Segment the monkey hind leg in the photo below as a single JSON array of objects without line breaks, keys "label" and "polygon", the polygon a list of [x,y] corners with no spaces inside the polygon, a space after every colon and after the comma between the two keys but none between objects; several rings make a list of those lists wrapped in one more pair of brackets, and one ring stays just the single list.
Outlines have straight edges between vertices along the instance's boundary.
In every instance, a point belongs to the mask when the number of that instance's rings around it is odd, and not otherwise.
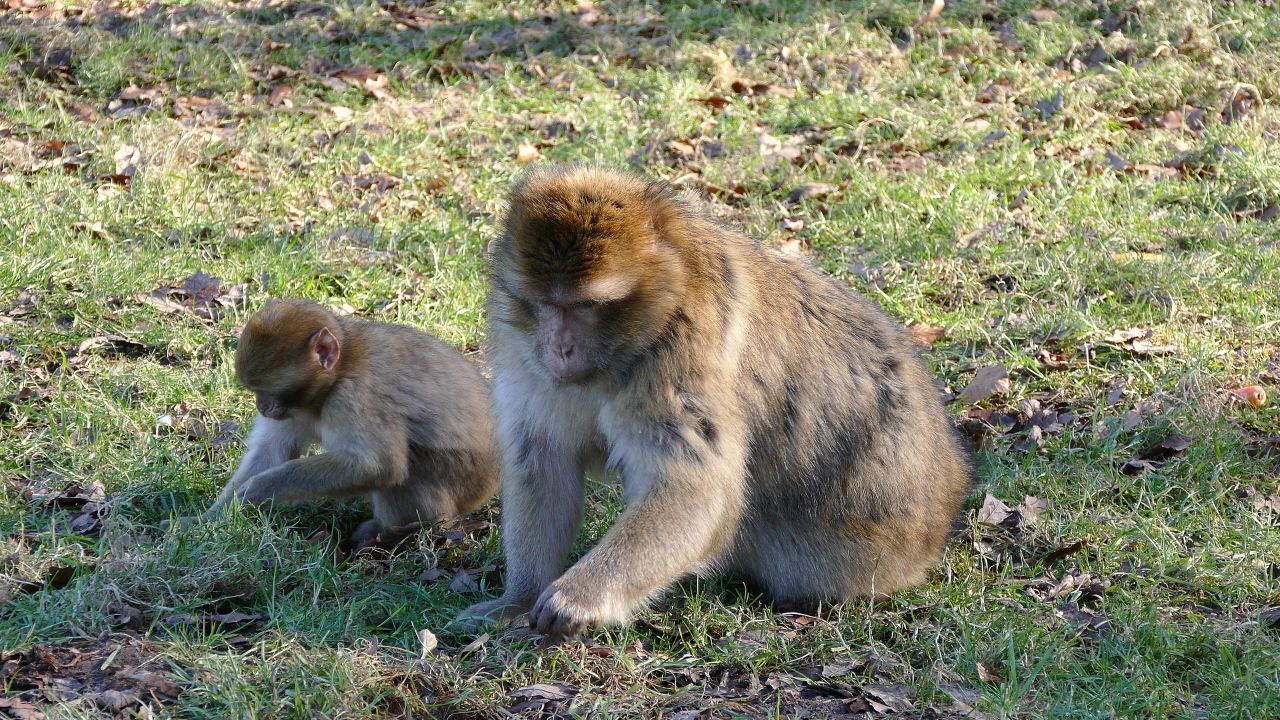
[{"label": "monkey hind leg", "polygon": [[458,515],[458,507],[452,496],[444,488],[420,483],[405,483],[397,486],[377,491],[371,495],[374,521],[383,529],[406,526],[416,523],[429,524],[438,521],[452,519]]},{"label": "monkey hind leg", "polygon": [[893,541],[893,535],[903,538],[911,536],[907,531],[897,532],[890,526],[877,526],[844,533],[776,524],[769,533],[758,534],[750,545],[739,552],[735,564],[766,589],[777,606],[784,609],[811,609],[820,604],[830,604],[861,597],[881,598],[924,581],[941,550]]}]

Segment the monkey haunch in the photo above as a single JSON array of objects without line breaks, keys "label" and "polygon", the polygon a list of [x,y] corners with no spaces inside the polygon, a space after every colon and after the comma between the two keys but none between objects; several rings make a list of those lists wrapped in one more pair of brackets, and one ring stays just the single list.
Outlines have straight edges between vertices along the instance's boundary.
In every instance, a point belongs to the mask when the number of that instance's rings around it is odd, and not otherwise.
[{"label": "monkey haunch", "polygon": [[[937,558],[969,484],[970,470],[930,381],[902,328],[842,284],[721,226],[662,186],[608,170],[573,167],[534,172],[514,188],[503,231],[491,249],[493,291],[488,302],[496,411],[503,469],[503,527],[508,579],[503,597],[468,609],[463,617],[510,617],[529,609],[531,625],[550,634],[570,634],[585,626],[619,623],[683,575],[720,569],[749,577],[782,602],[802,604],[889,593],[921,581]],[[581,520],[584,470],[603,466],[621,474],[627,509],[598,545],[565,572],[564,565]]]},{"label": "monkey haunch", "polygon": [[[271,302],[251,318],[240,338],[235,361],[238,380],[254,393],[260,417],[254,422],[244,460],[204,518],[216,517],[235,498],[251,504],[292,503],[323,497],[341,498],[369,495],[375,516],[357,531],[354,540],[362,543],[388,527],[455,517],[475,509],[496,490],[498,464],[487,389],[480,373],[459,353],[432,337],[411,328],[337,317],[316,303],[292,300]],[[301,457],[316,442],[326,452]]]}]

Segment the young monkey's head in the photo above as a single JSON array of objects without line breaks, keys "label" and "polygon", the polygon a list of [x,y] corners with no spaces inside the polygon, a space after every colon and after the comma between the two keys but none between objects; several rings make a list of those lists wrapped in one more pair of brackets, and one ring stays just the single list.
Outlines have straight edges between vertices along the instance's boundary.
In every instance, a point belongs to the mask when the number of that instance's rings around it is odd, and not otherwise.
[{"label": "young monkey's head", "polygon": [[236,375],[241,384],[255,394],[257,410],[264,417],[278,420],[288,418],[293,411],[301,408],[314,409],[319,406],[336,378],[342,350],[343,331],[335,315],[319,305],[303,300],[274,300],[251,317],[240,337],[235,358]]}]

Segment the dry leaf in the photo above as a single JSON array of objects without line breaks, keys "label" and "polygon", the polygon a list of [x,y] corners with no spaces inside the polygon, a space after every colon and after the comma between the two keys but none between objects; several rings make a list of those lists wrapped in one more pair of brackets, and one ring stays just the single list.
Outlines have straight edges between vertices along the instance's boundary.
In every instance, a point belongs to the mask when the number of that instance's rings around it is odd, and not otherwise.
[{"label": "dry leaf", "polygon": [[546,706],[550,705],[554,707],[573,698],[578,693],[577,689],[570,686],[558,683],[554,684],[541,683],[520,688],[509,692],[507,696],[519,701],[508,710],[514,713],[533,711],[541,711]]},{"label": "dry leaf", "polygon": [[1181,453],[1191,445],[1192,441],[1189,437],[1175,433],[1164,438],[1161,442],[1147,448],[1123,464],[1120,469],[1123,473],[1133,475],[1143,473],[1160,468],[1168,460]]},{"label": "dry leaf", "polygon": [[435,651],[438,645],[438,640],[435,634],[428,629],[424,629],[418,630],[417,635],[420,645],[420,659],[425,660]]},{"label": "dry leaf", "polygon": [[1010,390],[1010,383],[1007,371],[1001,363],[993,366],[984,367],[977,372],[973,380],[961,391],[960,398],[969,404],[976,404],[994,395],[1004,395]]},{"label": "dry leaf", "polygon": [[541,158],[540,150],[534,145],[527,142],[521,142],[518,147],[516,158],[516,162],[523,165],[533,162]]},{"label": "dry leaf", "polygon": [[43,720],[45,717],[44,713],[40,711],[32,704],[18,697],[0,697],[0,710],[4,711],[8,716],[18,720]]},{"label": "dry leaf", "polygon": [[458,569],[455,574],[450,584],[450,589],[455,592],[460,593],[470,593],[478,591],[478,587],[472,575],[472,571],[465,569]]},{"label": "dry leaf", "polygon": [[268,100],[268,105],[272,107],[292,107],[292,102],[290,98],[294,91],[293,87],[284,83],[275,85],[271,88]]},{"label": "dry leaf", "polygon": [[86,694],[82,698],[104,709],[117,713],[119,713],[142,702],[136,693],[110,689],[99,692]]},{"label": "dry leaf", "polygon": [[367,66],[355,66],[357,67],[344,68],[334,72],[333,76],[353,86],[361,89],[371,96],[381,100],[391,99],[391,95],[387,90],[389,83],[387,75]]},{"label": "dry leaf", "polygon": [[946,332],[944,328],[923,324],[914,324],[906,328],[913,341],[920,347],[927,348],[945,336]]},{"label": "dry leaf", "polygon": [[131,178],[137,173],[137,167],[141,162],[141,154],[138,148],[130,145],[123,145],[116,152],[114,156],[115,166],[115,174],[122,177]]},{"label": "dry leaf", "polygon": [[1128,328],[1114,332],[1102,339],[1103,343],[1126,350],[1136,355],[1145,356],[1175,353],[1180,349],[1174,345],[1155,344],[1147,341],[1154,335],[1150,329],[1134,328]]},{"label": "dry leaf", "polygon": [[720,96],[709,96],[711,97],[699,98],[693,98],[692,102],[702,103],[717,110],[724,108],[732,102],[728,99]]},{"label": "dry leaf", "polygon": [[977,662],[976,667],[977,677],[979,681],[993,683],[1002,683],[1003,679],[999,673],[994,669],[981,662]]},{"label": "dry leaf", "polygon": [[824,183],[809,182],[791,191],[787,198],[787,202],[793,204],[806,199],[823,197],[836,192],[839,188],[835,185]]}]

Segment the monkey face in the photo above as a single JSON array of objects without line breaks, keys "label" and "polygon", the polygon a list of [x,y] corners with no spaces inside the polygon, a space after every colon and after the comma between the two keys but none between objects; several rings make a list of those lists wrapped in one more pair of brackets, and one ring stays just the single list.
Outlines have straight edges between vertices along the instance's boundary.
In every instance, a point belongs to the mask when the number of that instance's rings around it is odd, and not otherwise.
[{"label": "monkey face", "polygon": [[600,329],[603,305],[583,302],[557,303],[544,300],[534,305],[535,323],[535,343],[541,364],[550,377],[558,382],[571,384],[585,382],[603,368],[602,339]]},{"label": "monkey face", "polygon": [[290,408],[278,397],[262,392],[255,392],[255,399],[256,407],[260,415],[267,418],[278,420],[286,419],[289,416]]}]

